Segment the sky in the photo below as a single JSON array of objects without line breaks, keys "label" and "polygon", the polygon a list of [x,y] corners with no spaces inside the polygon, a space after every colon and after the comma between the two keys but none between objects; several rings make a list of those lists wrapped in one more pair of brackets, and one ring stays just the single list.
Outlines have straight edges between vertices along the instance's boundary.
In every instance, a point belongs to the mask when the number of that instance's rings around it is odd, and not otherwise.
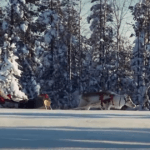
[{"label": "sky", "polygon": [[88,24],[87,19],[87,18],[90,14],[91,13],[90,9],[92,5],[91,2],[91,0],[82,0],[82,5],[81,18],[82,18],[81,23],[81,32],[82,34],[88,36],[86,37],[90,37],[90,35],[91,33],[89,28],[90,24]]}]

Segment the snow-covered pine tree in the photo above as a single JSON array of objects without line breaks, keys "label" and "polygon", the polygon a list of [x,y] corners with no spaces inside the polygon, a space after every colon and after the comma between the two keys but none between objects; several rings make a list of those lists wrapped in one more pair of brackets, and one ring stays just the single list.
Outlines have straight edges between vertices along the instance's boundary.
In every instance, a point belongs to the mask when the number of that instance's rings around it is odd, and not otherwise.
[{"label": "snow-covered pine tree", "polygon": [[4,36],[3,30],[2,23],[3,25],[4,14],[3,10],[0,6],[0,49],[2,47],[3,43],[3,34]]},{"label": "snow-covered pine tree", "polygon": [[150,75],[149,77],[150,71],[149,67],[150,61],[150,37],[150,21],[149,23],[150,15],[150,4],[149,0],[142,0],[133,7],[130,7],[131,10],[134,17],[134,19],[136,22],[134,26],[134,28],[136,35],[135,46],[133,50],[132,68],[134,72],[134,75],[136,86],[137,84],[136,89],[134,93],[134,99],[138,105],[143,106],[144,101],[145,103],[145,97],[146,91],[148,87],[150,84]]},{"label": "snow-covered pine tree", "polygon": [[91,14],[88,18],[88,22],[90,23],[91,22],[90,28],[92,32],[91,37],[91,45],[93,49],[92,53],[93,55],[93,66],[90,66],[96,71],[92,71],[95,73],[91,76],[95,77],[95,83],[97,87],[97,91],[102,89],[104,90],[108,90],[109,88],[107,82],[109,78],[109,66],[112,64],[109,64],[109,60],[110,60],[109,56],[111,55],[109,50],[112,42],[113,34],[111,26],[108,24],[113,21],[112,14],[112,10],[109,1],[105,0],[92,0],[93,5],[91,8],[92,13]]},{"label": "snow-covered pine tree", "polygon": [[22,89],[22,84],[21,84],[19,79],[20,79],[22,73],[20,69],[20,66],[17,61],[18,59],[18,58],[15,53],[16,51],[16,46],[12,39],[13,38],[11,30],[12,28],[10,24],[9,25],[11,19],[10,18],[12,17],[8,17],[8,16],[11,11],[10,7],[9,9],[10,4],[7,8],[3,7],[2,12],[3,15],[0,17],[2,17],[0,29],[1,33],[1,43],[0,50],[1,56],[0,69],[1,83],[1,87],[4,92],[4,93],[13,95],[12,96],[12,99],[18,101],[23,99],[27,99],[27,97]]},{"label": "snow-covered pine tree", "polygon": [[95,85],[97,84],[94,82],[97,82],[93,76],[94,72],[92,72],[96,70],[93,70],[92,65],[93,67],[93,56],[92,51],[93,53],[92,49],[93,50],[91,46],[90,45],[90,39],[85,38],[87,37],[81,36],[81,42],[80,49],[82,50],[80,55],[80,52],[78,57],[81,59],[79,62],[81,66],[79,67],[80,83],[79,82],[80,87],[80,91],[81,93],[88,92],[97,91],[98,88]]},{"label": "snow-covered pine tree", "polygon": [[[85,44],[82,44],[82,36],[80,32],[81,28],[80,20],[81,18],[80,9],[78,9],[78,8],[80,4],[79,0],[74,0],[76,1],[70,0],[66,0],[62,2],[63,10],[64,15],[63,24],[67,30],[65,31],[68,31],[64,33],[66,38],[67,51],[68,65],[68,73],[67,71],[68,77],[68,90],[67,90],[69,95],[75,91],[77,90],[78,91],[83,92],[82,89],[83,89],[80,84],[82,79],[81,71],[82,69],[81,62],[82,64],[82,53],[84,50],[84,48]],[[72,97],[70,95],[68,99],[72,101]],[[66,22],[68,23],[65,23]]]},{"label": "snow-covered pine tree", "polygon": [[23,74],[22,75],[20,79],[22,86],[29,98],[33,98],[39,94],[40,90],[39,85],[36,80],[36,70],[35,66],[37,66],[37,63],[34,58],[34,46],[35,42],[38,37],[33,33],[35,29],[35,27],[33,31],[34,23],[34,21],[37,14],[35,11],[36,8],[34,8],[35,6],[33,3],[35,1],[30,1],[31,3],[26,3],[26,0],[10,0],[6,8],[7,14],[7,16],[6,21],[8,25],[7,32],[10,36],[12,40],[10,42],[15,43],[16,47],[16,49],[15,53],[19,58],[18,62],[22,67]]},{"label": "snow-covered pine tree", "polygon": [[46,44],[42,47],[46,50],[43,54],[43,58],[44,58],[42,62],[43,68],[42,66],[43,71],[43,75],[41,77],[41,86],[42,92],[47,93],[48,93],[51,98],[53,102],[52,107],[55,108],[67,108],[69,104],[68,99],[68,88],[69,88],[68,84],[67,67],[68,69],[67,53],[68,49],[67,48],[67,36],[66,32],[67,28],[66,27],[66,23],[64,18],[66,17],[64,12],[63,7],[59,1],[55,0],[50,1],[46,0],[42,0],[41,6],[39,8],[41,11],[40,15],[37,19],[36,21],[39,26],[39,29],[44,38],[43,37],[43,42]]},{"label": "snow-covered pine tree", "polygon": [[6,94],[11,94],[13,100],[14,100],[18,101],[23,99],[27,99],[27,97],[23,91],[21,91],[22,89],[22,87],[19,81],[19,78],[16,77],[20,77],[22,72],[19,69],[19,64],[15,61],[19,58],[13,54],[16,48],[14,44],[15,43],[11,44],[11,38],[7,35],[9,34],[5,34],[4,37],[5,40],[3,46],[1,50],[1,56],[3,61],[1,62],[0,67],[0,84],[1,88],[4,92]]},{"label": "snow-covered pine tree", "polygon": [[[117,58],[115,57],[111,57],[114,58],[115,58],[113,61],[119,60],[117,67],[114,67],[114,71],[112,71],[112,75],[111,78],[113,78],[113,72],[117,70],[117,76],[116,80],[110,80],[110,84],[112,85],[114,82],[114,85],[112,86],[111,87],[111,91],[114,87],[114,91],[119,91],[119,94],[130,94],[128,95],[133,96],[133,89],[136,88],[134,83],[133,76],[133,72],[131,68],[131,62],[132,56],[133,44],[127,38],[122,36],[123,37],[118,37],[120,38],[119,43],[119,47],[118,58],[119,59],[115,60]],[[114,55],[116,55],[115,51],[117,49],[117,45],[114,41],[112,49],[114,50],[112,53],[114,52]]]},{"label": "snow-covered pine tree", "polygon": [[40,12],[38,18],[37,16],[36,23],[38,28],[38,32],[42,35],[40,41],[38,42],[38,46],[36,49],[37,53],[35,54],[39,57],[41,57],[41,67],[39,71],[41,70],[41,74],[39,77],[41,88],[41,92],[49,94],[49,95],[53,102],[53,109],[57,104],[57,102],[58,98],[55,102],[55,97],[57,97],[55,90],[55,71],[53,70],[57,69],[57,62],[56,64],[54,63],[55,53],[57,53],[57,49],[58,47],[57,43],[58,37],[58,33],[57,29],[58,27],[58,23],[59,17],[55,9],[57,5],[59,2],[57,4],[57,1],[42,0],[40,4],[39,5],[38,11]]},{"label": "snow-covered pine tree", "polygon": [[[53,73],[46,79],[49,79],[47,86],[45,86],[45,91],[50,91],[50,96],[52,97],[53,101],[53,105],[58,107],[63,108],[73,107],[74,103],[72,101],[71,93],[78,87],[77,84],[77,77],[76,64],[76,60],[75,56],[77,55],[77,51],[76,49],[78,44],[77,41],[77,13],[74,7],[74,1],[62,1],[60,4],[59,1],[50,1],[50,4],[49,2],[44,0],[45,4],[47,4],[43,7],[43,11],[40,16],[44,16],[44,12],[51,11],[51,14],[49,14],[49,18],[52,18],[46,23],[43,21],[45,17],[39,17],[38,20],[42,19],[41,23],[43,23],[43,27],[45,26],[44,32],[45,38],[51,37],[47,43],[48,46],[49,44],[49,49],[46,49],[50,52],[49,55],[52,59],[51,64],[53,68]],[[50,66],[45,72],[45,76],[50,75]],[[74,85],[74,87],[71,86]],[[43,2],[42,5],[44,4]],[[49,28],[47,27],[50,26]],[[53,46],[53,51],[52,49]]]}]

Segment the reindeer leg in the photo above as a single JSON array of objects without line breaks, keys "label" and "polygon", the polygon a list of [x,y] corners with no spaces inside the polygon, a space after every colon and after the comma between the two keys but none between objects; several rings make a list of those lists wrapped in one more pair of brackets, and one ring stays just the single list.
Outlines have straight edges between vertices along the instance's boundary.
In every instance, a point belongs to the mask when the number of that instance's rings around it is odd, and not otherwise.
[{"label": "reindeer leg", "polygon": [[104,107],[106,111],[107,110],[110,110],[110,104],[108,103],[106,103]]},{"label": "reindeer leg", "polygon": [[50,106],[50,110],[52,110],[51,104]]},{"label": "reindeer leg", "polygon": [[47,111],[47,106],[45,104],[45,108]]},{"label": "reindeer leg", "polygon": [[87,110],[90,110],[90,106],[89,106]]},{"label": "reindeer leg", "polygon": [[110,110],[111,106],[110,104],[107,110]]},{"label": "reindeer leg", "polygon": [[101,110],[104,110],[104,108],[101,104],[100,102],[99,107]]}]

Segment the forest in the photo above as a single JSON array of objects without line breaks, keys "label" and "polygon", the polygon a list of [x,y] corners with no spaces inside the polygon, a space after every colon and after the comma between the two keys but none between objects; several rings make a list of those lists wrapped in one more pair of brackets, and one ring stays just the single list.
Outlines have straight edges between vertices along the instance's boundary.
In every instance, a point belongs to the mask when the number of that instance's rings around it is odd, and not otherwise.
[{"label": "forest", "polygon": [[[6,0],[6,5],[2,5],[3,2],[0,2],[0,86],[6,94],[11,94],[14,99],[20,98],[25,99],[31,99],[42,93],[47,93],[51,99],[53,108],[66,109],[76,107],[78,103],[77,97],[78,93],[96,92],[101,90],[114,92],[118,94],[128,94],[132,99],[135,104],[142,106],[145,101],[149,99],[150,93],[149,87],[150,87],[150,0],[143,0],[132,3],[134,0],[121,0],[121,6],[117,0],[90,0],[89,2],[91,7],[89,8],[90,14],[86,16],[86,21],[89,25],[90,36],[82,35],[82,31],[87,28],[82,23],[82,10],[83,0]],[[129,12],[133,17],[133,21],[130,25],[134,32],[130,36],[126,36],[122,31],[125,24],[124,20],[127,16]],[[132,36],[136,37],[134,41],[130,41]]]}]

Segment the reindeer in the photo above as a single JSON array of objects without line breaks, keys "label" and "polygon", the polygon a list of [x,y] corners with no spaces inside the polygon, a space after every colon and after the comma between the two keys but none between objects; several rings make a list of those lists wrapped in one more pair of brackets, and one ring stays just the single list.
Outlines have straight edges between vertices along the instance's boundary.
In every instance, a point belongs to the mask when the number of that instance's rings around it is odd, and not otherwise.
[{"label": "reindeer", "polygon": [[79,95],[79,99],[80,101],[77,109],[83,108],[89,110],[91,106],[99,106],[101,109],[110,110],[110,108],[115,108],[120,109],[125,105],[132,108],[135,108],[136,106],[132,101],[130,97],[127,95],[118,95],[114,93],[107,91],[108,92],[104,92],[100,91],[102,92],[90,93],[88,93]]}]

